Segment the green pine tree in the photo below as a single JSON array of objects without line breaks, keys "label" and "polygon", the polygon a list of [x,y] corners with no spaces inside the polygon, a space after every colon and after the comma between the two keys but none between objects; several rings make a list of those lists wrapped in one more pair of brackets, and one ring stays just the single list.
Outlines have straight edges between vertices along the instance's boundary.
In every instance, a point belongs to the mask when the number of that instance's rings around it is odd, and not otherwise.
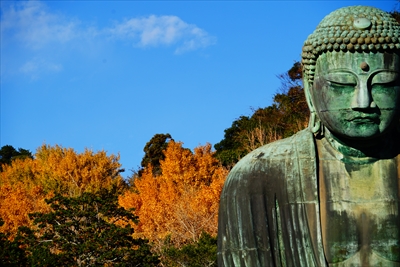
[{"label": "green pine tree", "polygon": [[132,238],[133,230],[129,223],[133,222],[137,223],[138,219],[131,211],[126,210],[118,205],[118,197],[117,190],[103,190],[97,193],[83,193],[80,197],[70,198],[58,194],[47,201],[53,211],[49,213],[37,213],[31,214],[36,228],[33,230],[25,227],[21,228],[16,239],[27,246],[28,266],[156,266],[159,262],[158,257],[152,254],[147,240]]}]

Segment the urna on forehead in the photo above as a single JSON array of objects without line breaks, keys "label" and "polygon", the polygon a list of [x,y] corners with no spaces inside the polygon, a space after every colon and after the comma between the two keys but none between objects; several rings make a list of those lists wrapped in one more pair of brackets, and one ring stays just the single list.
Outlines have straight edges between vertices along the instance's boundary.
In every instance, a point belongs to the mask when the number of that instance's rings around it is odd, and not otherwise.
[{"label": "urna on forehead", "polygon": [[315,66],[318,56],[326,52],[338,51],[347,52],[394,52],[400,50],[400,25],[389,13],[373,7],[363,6],[352,6],[339,9],[329,14],[322,20],[313,33],[309,35],[303,46],[302,59],[304,77],[308,82],[312,83],[314,78],[315,70]]}]

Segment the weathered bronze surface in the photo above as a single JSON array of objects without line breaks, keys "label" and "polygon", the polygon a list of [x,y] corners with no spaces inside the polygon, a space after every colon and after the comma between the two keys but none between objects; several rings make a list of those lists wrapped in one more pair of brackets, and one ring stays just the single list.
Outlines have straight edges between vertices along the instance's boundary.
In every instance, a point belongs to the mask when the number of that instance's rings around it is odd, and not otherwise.
[{"label": "weathered bronze surface", "polygon": [[302,55],[304,88],[311,113],[310,126],[292,137],[269,144],[253,151],[235,165],[228,177],[221,196],[219,219],[218,246],[218,266],[246,266],[250,267],[279,266],[400,266],[400,55],[400,25],[387,13],[371,7],[356,6],[339,9],[326,16],[305,42]]}]

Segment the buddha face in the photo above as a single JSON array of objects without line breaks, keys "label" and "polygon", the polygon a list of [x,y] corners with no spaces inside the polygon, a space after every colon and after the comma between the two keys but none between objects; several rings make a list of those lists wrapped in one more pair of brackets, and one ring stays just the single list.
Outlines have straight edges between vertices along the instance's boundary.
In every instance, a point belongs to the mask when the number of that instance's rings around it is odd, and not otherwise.
[{"label": "buddha face", "polygon": [[335,136],[350,139],[370,139],[381,136],[397,122],[400,111],[400,89],[399,56],[395,54],[379,53],[358,53],[328,52],[320,56],[317,61],[314,82],[310,90],[314,107],[321,121]]}]

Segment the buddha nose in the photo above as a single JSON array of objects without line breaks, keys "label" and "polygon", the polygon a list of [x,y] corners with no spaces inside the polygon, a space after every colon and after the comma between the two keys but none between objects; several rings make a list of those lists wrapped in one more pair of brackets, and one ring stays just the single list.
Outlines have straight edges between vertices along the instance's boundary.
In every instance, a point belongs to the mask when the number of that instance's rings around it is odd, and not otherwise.
[{"label": "buddha nose", "polygon": [[375,107],[375,103],[374,103],[370,93],[369,90],[368,86],[366,82],[363,82],[358,85],[355,90],[355,93],[352,100],[351,104],[351,108],[354,109],[363,109],[373,107]]}]

